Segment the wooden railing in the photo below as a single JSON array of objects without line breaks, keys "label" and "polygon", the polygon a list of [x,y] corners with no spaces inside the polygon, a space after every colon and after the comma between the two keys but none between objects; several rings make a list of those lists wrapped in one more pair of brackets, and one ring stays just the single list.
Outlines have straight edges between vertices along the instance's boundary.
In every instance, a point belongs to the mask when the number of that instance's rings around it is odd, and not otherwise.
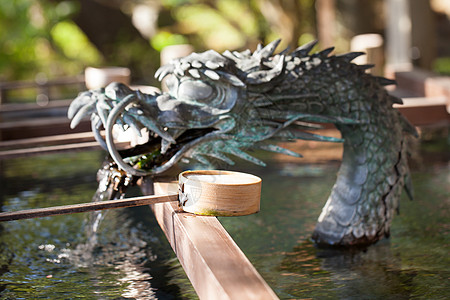
[{"label": "wooden railing", "polygon": [[81,90],[85,89],[84,82],[85,84],[85,80],[83,75],[72,77],[66,77],[55,79],[47,80],[46,78],[38,79],[34,80],[22,81],[0,82],[0,105],[4,104],[9,102],[8,92],[15,90],[34,89],[36,92],[36,99],[38,103],[43,98],[48,101],[48,100],[52,99],[51,90],[52,88],[64,86],[75,86],[77,90]]},{"label": "wooden railing", "polygon": [[[229,300],[238,299],[278,299],[275,293],[264,280],[221,224],[216,217],[206,216],[200,216],[184,212],[173,202],[168,202],[151,205],[153,211],[158,222],[161,227],[200,299],[225,299]],[[154,194],[159,195],[178,192],[178,184],[171,182],[155,182],[153,188],[153,183],[144,181],[140,186],[146,194],[154,188]]]}]

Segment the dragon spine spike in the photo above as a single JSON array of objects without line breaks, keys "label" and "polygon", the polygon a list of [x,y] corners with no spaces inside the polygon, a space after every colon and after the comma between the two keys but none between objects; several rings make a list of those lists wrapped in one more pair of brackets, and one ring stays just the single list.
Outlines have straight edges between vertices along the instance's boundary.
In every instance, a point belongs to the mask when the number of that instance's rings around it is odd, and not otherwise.
[{"label": "dragon spine spike", "polygon": [[297,56],[302,57],[308,55],[312,50],[318,42],[317,40],[314,40],[310,42],[301,46],[294,50],[291,54],[293,56]]},{"label": "dragon spine spike", "polygon": [[280,52],[279,55],[285,55],[285,56],[289,54],[290,48],[289,44],[285,49]]},{"label": "dragon spine spike", "polygon": [[257,47],[255,52],[257,52],[261,51],[262,47],[263,49],[263,44],[259,43],[258,42]]},{"label": "dragon spine spike", "polygon": [[366,53],[362,52],[351,52],[349,53],[348,53],[336,56],[338,58],[345,60],[346,62],[350,62],[354,60],[356,58],[363,55],[366,55]]},{"label": "dragon spine spike", "polygon": [[394,80],[383,77],[374,77],[376,81],[380,84],[384,86],[392,85],[396,85],[396,81]]},{"label": "dragon spine spike", "polygon": [[193,63],[192,61],[191,65],[193,68],[197,68],[198,69],[203,67],[203,64],[197,60],[193,60]]},{"label": "dragon spine spike", "polygon": [[266,59],[273,55],[274,52],[276,48],[277,48],[281,41],[281,39],[278,39],[270,43],[263,48],[259,49],[254,52],[252,56],[256,58],[262,58]]},{"label": "dragon spine spike", "polygon": [[358,66],[360,69],[365,71],[374,67],[376,65],[372,64],[366,64],[362,65],[358,65]]},{"label": "dragon spine spike", "polygon": [[334,51],[335,47],[330,47],[328,48],[323,50],[316,54],[319,56],[323,58],[327,58],[328,57],[330,53]]},{"label": "dragon spine spike", "polygon": [[237,62],[238,59],[234,53],[233,51],[233,53],[228,50],[227,50],[223,52],[222,55],[227,58],[233,61],[233,62]]},{"label": "dragon spine spike", "polygon": [[388,99],[389,99],[393,102],[391,103],[402,104],[403,104],[403,100],[401,98],[390,95],[389,94]]},{"label": "dragon spine spike", "polygon": [[419,135],[416,129],[403,115],[399,113],[399,123],[401,126],[403,131],[415,137],[415,138],[419,138]]}]

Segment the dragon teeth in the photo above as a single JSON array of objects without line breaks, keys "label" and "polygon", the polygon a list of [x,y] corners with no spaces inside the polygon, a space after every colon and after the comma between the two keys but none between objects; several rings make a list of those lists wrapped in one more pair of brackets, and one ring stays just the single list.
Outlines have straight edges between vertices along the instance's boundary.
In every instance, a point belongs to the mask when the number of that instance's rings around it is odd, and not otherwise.
[{"label": "dragon teeth", "polygon": [[170,147],[171,146],[171,142],[167,140],[163,139],[161,141],[161,154],[165,154]]}]

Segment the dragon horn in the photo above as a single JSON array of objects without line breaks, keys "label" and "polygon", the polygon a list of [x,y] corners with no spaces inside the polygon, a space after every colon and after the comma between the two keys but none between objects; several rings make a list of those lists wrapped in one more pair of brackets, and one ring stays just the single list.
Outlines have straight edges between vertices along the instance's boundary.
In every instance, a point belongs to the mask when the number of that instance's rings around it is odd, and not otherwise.
[{"label": "dragon horn", "polygon": [[252,56],[258,58],[267,58],[273,55],[274,52],[277,47],[281,41],[281,39],[278,39],[270,43],[263,48],[258,47],[258,49],[254,52]]},{"label": "dragon horn", "polygon": [[171,65],[165,65],[160,67],[155,73],[155,78],[159,80],[160,81],[166,76],[174,71],[174,66],[170,64]]},{"label": "dragon horn", "polygon": [[310,42],[299,47],[295,50],[292,52],[292,56],[304,56],[309,54],[309,53],[314,47],[318,42],[317,40],[314,40]]},{"label": "dragon horn", "polygon": [[94,101],[93,99],[92,101],[93,96],[91,91],[86,91],[81,93],[72,101],[72,102],[69,107],[68,110],[67,114],[69,119],[72,119],[77,113],[82,108],[87,105]]},{"label": "dragon horn", "polygon": [[248,75],[246,79],[247,84],[257,85],[270,82],[282,74],[284,70],[285,62],[285,56],[281,55],[277,64],[275,67],[269,70],[259,71],[253,72]]}]

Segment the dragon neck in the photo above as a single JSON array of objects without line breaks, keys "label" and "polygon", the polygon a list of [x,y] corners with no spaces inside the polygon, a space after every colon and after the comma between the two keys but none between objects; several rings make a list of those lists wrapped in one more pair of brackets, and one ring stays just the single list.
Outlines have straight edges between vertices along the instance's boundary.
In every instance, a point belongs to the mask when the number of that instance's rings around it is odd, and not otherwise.
[{"label": "dragon neck", "polygon": [[[373,243],[384,236],[388,236],[392,217],[398,207],[398,202],[405,179],[409,174],[406,160],[403,133],[397,122],[384,120],[384,118],[395,117],[397,112],[387,112],[384,116],[380,115],[372,118],[368,124],[362,125],[345,125],[337,126],[345,140],[343,158],[336,182],[318,220],[314,233],[313,238],[318,244],[345,245],[361,245]],[[380,122],[384,123],[383,127],[379,126]]]}]

